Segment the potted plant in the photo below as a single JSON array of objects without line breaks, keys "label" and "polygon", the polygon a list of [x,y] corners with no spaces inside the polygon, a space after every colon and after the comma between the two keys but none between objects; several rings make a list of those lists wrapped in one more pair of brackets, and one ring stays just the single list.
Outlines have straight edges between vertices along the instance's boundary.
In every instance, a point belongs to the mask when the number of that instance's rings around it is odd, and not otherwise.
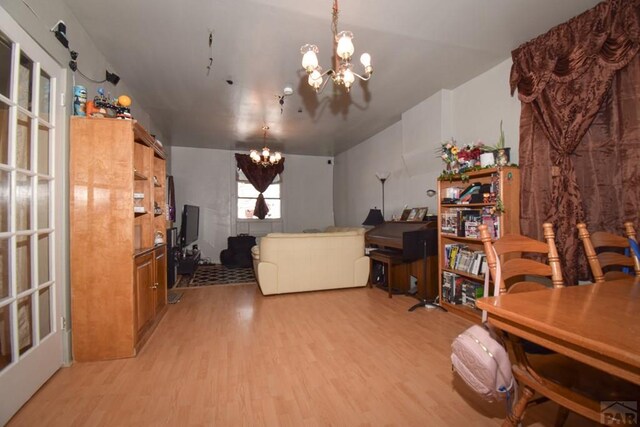
[{"label": "potted plant", "polygon": [[496,164],[499,166],[505,166],[509,163],[510,155],[510,148],[505,147],[505,137],[501,119],[500,126],[500,135],[497,143],[493,146],[484,146],[485,153],[492,153],[494,158],[492,163],[488,163],[492,160],[486,155],[483,162],[481,158],[482,166],[488,166],[492,164]]}]

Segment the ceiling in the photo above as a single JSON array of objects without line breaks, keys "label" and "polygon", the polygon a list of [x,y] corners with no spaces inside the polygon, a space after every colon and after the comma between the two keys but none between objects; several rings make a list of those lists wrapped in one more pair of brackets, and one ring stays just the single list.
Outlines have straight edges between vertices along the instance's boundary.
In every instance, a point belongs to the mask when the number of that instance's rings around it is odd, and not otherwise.
[{"label": "ceiling", "polygon": [[[297,0],[158,0],[136,1],[65,0],[101,52],[134,93],[134,101],[147,111],[171,145],[242,150],[262,144],[262,124],[270,126],[268,145],[285,153],[332,156],[358,144],[399,120],[402,113],[441,89],[452,89],[508,58],[512,49],[595,5],[595,0],[415,0],[392,1],[372,0],[341,0],[338,29],[354,32],[355,69],[360,73],[359,55],[367,50],[371,55],[375,73],[368,83],[355,82],[350,94],[334,89],[331,82],[319,96],[308,86],[301,65],[300,46],[306,43],[318,44],[320,65],[326,70],[330,65],[332,0],[303,1]],[[286,97],[282,113],[277,99],[286,84],[293,85],[294,93]],[[209,30],[213,30],[212,69],[207,75],[210,53],[208,42]]]}]

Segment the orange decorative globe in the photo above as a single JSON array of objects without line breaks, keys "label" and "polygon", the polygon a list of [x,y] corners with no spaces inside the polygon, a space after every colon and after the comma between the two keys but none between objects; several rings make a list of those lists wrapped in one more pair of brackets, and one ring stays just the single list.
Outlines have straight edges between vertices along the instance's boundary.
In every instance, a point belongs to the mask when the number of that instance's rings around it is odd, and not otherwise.
[{"label": "orange decorative globe", "polygon": [[125,107],[129,107],[130,106],[132,102],[130,97],[126,95],[122,95],[118,97],[118,102],[121,106]]}]

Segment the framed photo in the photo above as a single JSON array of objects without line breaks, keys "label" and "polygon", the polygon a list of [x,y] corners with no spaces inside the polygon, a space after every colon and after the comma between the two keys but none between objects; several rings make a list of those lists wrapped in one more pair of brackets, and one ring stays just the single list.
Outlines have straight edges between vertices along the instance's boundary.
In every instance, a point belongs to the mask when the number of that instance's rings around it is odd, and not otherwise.
[{"label": "framed photo", "polygon": [[423,207],[421,208],[417,208],[418,210],[417,215],[415,219],[415,221],[423,221],[424,219],[427,214],[428,209],[427,207]]},{"label": "framed photo", "polygon": [[416,221],[416,219],[418,212],[418,208],[414,208],[412,209],[411,209],[410,213],[407,219],[407,221]]},{"label": "framed photo", "polygon": [[400,221],[407,221],[408,218],[411,212],[411,209],[404,209],[401,216]]}]

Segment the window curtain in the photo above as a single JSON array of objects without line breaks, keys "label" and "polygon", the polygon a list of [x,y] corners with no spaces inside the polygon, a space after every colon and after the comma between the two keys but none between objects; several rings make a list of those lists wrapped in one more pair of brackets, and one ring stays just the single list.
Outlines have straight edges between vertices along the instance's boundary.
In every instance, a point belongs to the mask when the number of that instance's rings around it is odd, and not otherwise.
[{"label": "window curtain", "polygon": [[621,233],[624,220],[636,220],[638,213],[638,129],[640,125],[638,102],[638,86],[640,78],[637,53],[640,46],[640,0],[608,0],[512,51],[513,64],[510,79],[512,94],[517,89],[522,106],[520,127],[521,197],[521,229],[523,234],[542,240],[542,223],[548,221],[555,224],[557,246],[563,262],[564,283],[570,285],[587,278],[587,265],[583,249],[577,236],[576,223],[586,221],[590,231],[603,230]]},{"label": "window curtain", "polygon": [[254,215],[261,219],[265,218],[269,211],[268,207],[264,199],[263,192],[267,190],[277,175],[282,173],[284,169],[284,158],[281,159],[278,164],[267,166],[266,167],[254,163],[249,155],[236,153],[235,155],[237,166],[245,175],[254,188],[260,193],[257,199],[254,211]]}]

